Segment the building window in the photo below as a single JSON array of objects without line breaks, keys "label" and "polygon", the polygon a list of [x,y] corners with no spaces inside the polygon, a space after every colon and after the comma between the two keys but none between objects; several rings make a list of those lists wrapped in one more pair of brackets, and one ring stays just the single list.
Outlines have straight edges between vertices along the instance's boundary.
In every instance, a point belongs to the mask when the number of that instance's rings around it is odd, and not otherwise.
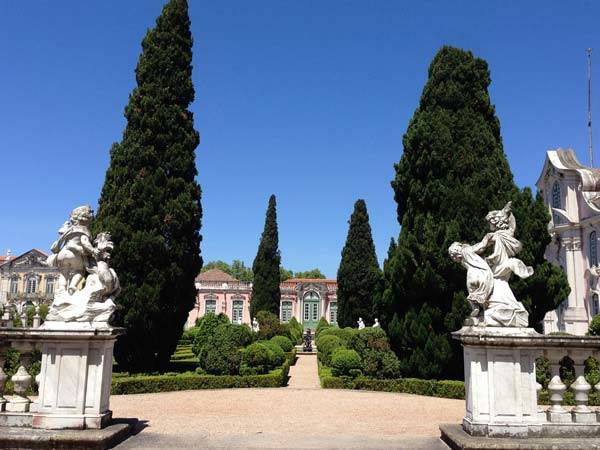
[{"label": "building window", "polygon": [[[555,181],[552,188],[552,208],[562,209],[561,198],[561,188],[559,182]],[[561,217],[557,213],[553,212],[553,217],[554,225],[557,225],[561,223]]]},{"label": "building window", "polygon": [[35,277],[31,277],[27,279],[26,288],[26,293],[29,294],[33,294],[37,292],[38,282],[37,278]]},{"label": "building window", "polygon": [[331,302],[330,305],[330,313],[329,322],[332,324],[337,324],[337,302]]},{"label": "building window", "polygon": [[46,288],[45,290],[46,294],[53,294],[54,292],[54,279],[52,278],[48,279],[46,279]]},{"label": "building window", "polygon": [[309,321],[310,319],[310,308],[309,310],[310,304],[306,303],[304,303],[304,321]]},{"label": "building window", "polygon": [[217,297],[213,295],[208,295],[206,296],[205,297],[205,314],[216,314],[216,309]]},{"label": "building window", "polygon": [[591,267],[598,266],[597,240],[597,235],[596,231],[592,231],[589,236],[589,262]]},{"label": "building window", "polygon": [[600,311],[599,297],[597,293],[592,295],[591,304],[591,309],[592,317],[595,317]]},{"label": "building window", "polygon": [[17,294],[18,290],[18,279],[16,278],[12,278],[10,281],[10,293],[13,294]]},{"label": "building window", "polygon": [[242,299],[237,299],[239,300],[233,300],[232,307],[232,322],[235,323],[241,324],[243,319],[243,303],[244,303]]},{"label": "building window", "polygon": [[290,321],[292,316],[292,302],[290,301],[282,301],[281,306],[281,322],[286,323]]}]

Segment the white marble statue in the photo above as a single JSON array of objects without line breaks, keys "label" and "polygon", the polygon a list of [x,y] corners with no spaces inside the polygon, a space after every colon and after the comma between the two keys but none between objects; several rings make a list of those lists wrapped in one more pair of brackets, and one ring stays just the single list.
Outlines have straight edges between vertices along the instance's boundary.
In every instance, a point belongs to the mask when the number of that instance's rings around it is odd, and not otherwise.
[{"label": "white marble statue", "polygon": [[[514,257],[522,248],[522,244],[514,237],[516,222],[511,210],[511,202],[508,202],[503,209],[489,212],[486,218],[491,230],[480,242],[472,245],[456,242],[449,247],[449,254],[452,259],[467,268],[467,285],[468,295],[467,300],[471,303],[473,310],[469,323],[473,325],[528,327],[528,314],[522,303],[517,301],[508,283],[510,277],[513,273],[523,279],[533,275],[533,269]],[[493,250],[489,256],[482,256],[490,246]]]},{"label": "white marble statue", "polygon": [[374,321],[374,323],[372,327],[375,328],[381,327],[380,326],[380,324],[378,318],[375,318]]},{"label": "white marble statue", "polygon": [[358,329],[361,330],[359,329],[364,329],[365,327],[365,325],[363,320],[360,316],[357,323],[358,325]]},{"label": "white marble statue", "polygon": [[258,331],[259,333],[260,328],[259,324],[255,316],[252,321],[252,331],[257,333]]},{"label": "white marble statue", "polygon": [[48,329],[57,323],[86,323],[95,328],[106,326],[116,307],[114,301],[120,290],[119,280],[114,270],[109,266],[110,254],[113,248],[110,234],[102,232],[93,239],[88,227],[93,219],[93,212],[89,206],[80,206],[72,211],[70,218],[59,230],[59,237],[51,247],[52,253],[46,260],[47,265],[58,268],[60,274],[53,302],[44,325]]}]

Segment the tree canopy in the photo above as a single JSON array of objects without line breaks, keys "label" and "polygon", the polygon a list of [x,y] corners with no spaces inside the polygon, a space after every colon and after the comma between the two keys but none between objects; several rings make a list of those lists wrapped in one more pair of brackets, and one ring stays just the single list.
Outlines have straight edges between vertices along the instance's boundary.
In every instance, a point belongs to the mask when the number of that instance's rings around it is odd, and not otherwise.
[{"label": "tree canopy", "polygon": [[115,246],[111,262],[120,278],[123,289],[117,301],[121,307],[115,314],[114,323],[127,329],[127,333],[116,342],[115,357],[119,364],[128,370],[150,371],[165,368],[177,344],[189,311],[193,308],[196,294],[194,280],[203,265],[200,255],[201,191],[196,179],[195,150],[199,143],[199,134],[194,128],[193,115],[188,108],[195,95],[192,79],[192,40],[187,0],[171,0],[164,7],[153,28],[148,31],[142,43],[142,52],[136,70],[136,86],[130,96],[125,112],[127,122],[122,140],[112,146],[110,163],[100,198],[95,231],[106,230],[111,233]]}]

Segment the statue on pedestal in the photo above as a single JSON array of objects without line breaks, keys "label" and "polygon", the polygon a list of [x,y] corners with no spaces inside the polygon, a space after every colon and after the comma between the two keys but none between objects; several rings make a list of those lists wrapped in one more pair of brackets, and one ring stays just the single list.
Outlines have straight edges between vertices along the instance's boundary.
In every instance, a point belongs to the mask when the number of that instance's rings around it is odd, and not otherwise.
[{"label": "statue on pedestal", "polygon": [[258,333],[260,329],[259,323],[258,322],[255,316],[252,321],[252,330],[253,332]]},{"label": "statue on pedestal", "polygon": [[357,323],[358,325],[358,329],[360,330],[365,328],[365,325],[363,320],[360,316],[359,319]]},{"label": "statue on pedestal", "polygon": [[94,217],[90,206],[81,206],[73,210],[68,221],[63,224],[58,233],[59,237],[51,246],[52,253],[47,259],[46,264],[59,270],[58,284],[53,303],[46,319],[45,328],[53,327],[52,322],[64,323],[68,322],[87,323],[94,327],[108,326],[108,322],[116,307],[114,300],[120,291],[119,280],[114,270],[109,266],[110,254],[114,246],[109,233],[101,232],[93,239],[89,226]]},{"label": "statue on pedestal", "polygon": [[374,323],[372,327],[375,328],[379,328],[380,326],[380,324],[378,318],[375,318],[374,321]]},{"label": "statue on pedestal", "polygon": [[[522,261],[514,257],[522,248],[522,244],[514,237],[516,222],[511,210],[511,202],[508,202],[503,209],[489,212],[486,217],[491,232],[485,235],[481,242],[471,245],[455,241],[449,248],[450,257],[467,269],[467,280],[468,300],[473,308],[472,314],[465,325],[498,326],[528,327],[528,313],[522,304],[517,301],[508,283],[510,277],[513,273],[524,279],[533,274],[533,268],[525,265]],[[489,256],[482,256],[490,246],[494,249]]]}]

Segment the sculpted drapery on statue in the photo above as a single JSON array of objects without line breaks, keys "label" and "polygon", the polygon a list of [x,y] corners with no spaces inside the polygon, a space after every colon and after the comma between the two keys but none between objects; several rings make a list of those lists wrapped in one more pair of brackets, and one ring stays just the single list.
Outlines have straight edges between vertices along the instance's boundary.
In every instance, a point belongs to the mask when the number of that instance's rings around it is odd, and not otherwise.
[{"label": "sculpted drapery on statue", "polygon": [[[511,210],[511,202],[508,202],[503,209],[489,212],[486,217],[491,232],[485,235],[481,242],[471,245],[455,241],[449,248],[450,257],[467,269],[467,285],[468,295],[467,299],[473,307],[473,311],[467,325],[528,327],[528,314],[522,303],[517,301],[508,283],[510,277],[513,273],[523,279],[533,275],[533,268],[525,265],[522,261],[514,257],[522,248],[522,244],[514,237],[516,222]],[[492,253],[488,256],[481,256],[492,246]]]},{"label": "sculpted drapery on statue", "polygon": [[113,248],[110,234],[101,232],[93,240],[89,227],[93,218],[92,209],[88,206],[80,206],[72,211],[69,220],[62,225],[58,232],[59,236],[51,248],[52,253],[47,260],[47,264],[58,269],[60,274],[53,302],[44,325],[51,328],[54,322],[63,323],[67,322],[86,323],[93,327],[107,326],[110,318],[116,307],[114,300],[120,291],[120,287],[117,275],[109,265],[110,253]]}]

